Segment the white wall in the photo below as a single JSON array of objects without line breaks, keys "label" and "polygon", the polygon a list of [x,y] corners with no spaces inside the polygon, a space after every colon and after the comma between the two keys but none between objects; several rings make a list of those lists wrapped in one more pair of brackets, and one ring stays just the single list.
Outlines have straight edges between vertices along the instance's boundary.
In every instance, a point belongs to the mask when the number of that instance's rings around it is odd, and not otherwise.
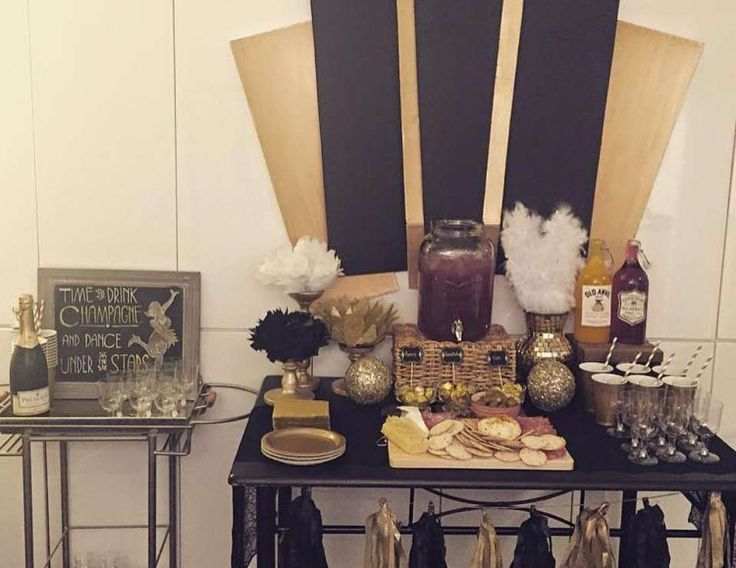
[{"label": "white wall", "polygon": [[[274,369],[247,346],[247,328],[269,307],[288,304],[280,294],[259,285],[252,275],[264,254],[287,241],[254,128],[229,50],[229,40],[309,19],[309,0],[2,0],[0,9],[0,174],[0,345],[8,342],[9,306],[20,291],[34,291],[37,266],[96,267],[197,270],[203,272],[202,363],[206,379],[257,386],[264,374]],[[731,405],[736,404],[736,392],[731,383],[736,361],[736,199],[729,199],[736,111],[736,72],[731,59],[736,50],[736,4],[729,0],[688,1],[622,0],[621,18],[702,41],[707,45],[666,156],[639,234],[653,263],[651,332],[684,357],[699,342],[715,353],[715,390]],[[183,463],[183,567],[226,567],[229,561],[230,501],[226,477],[243,424],[197,431],[193,455]],[[140,448],[74,447],[72,454],[74,521],[140,522],[144,517],[144,495],[139,491],[144,457]],[[4,567],[22,566],[19,462],[1,460],[0,477],[7,500],[0,511],[0,543]],[[359,492],[349,515],[339,508],[339,493],[316,492],[327,522],[360,523],[376,504],[376,492]],[[495,318],[513,332],[523,331],[523,323],[512,295],[499,283],[495,300]],[[333,567],[359,566],[359,539],[330,538],[326,541]],[[81,548],[118,547],[141,559],[143,534],[106,541],[98,534],[76,541]],[[344,356],[330,348],[317,361],[319,371],[338,375],[345,368]],[[402,290],[393,297],[406,318],[415,317],[415,297],[401,277]],[[463,565],[470,539],[451,540],[451,566]],[[693,543],[679,543],[674,568],[692,566]],[[667,501],[670,526],[685,526],[685,509],[679,502]],[[240,408],[247,400],[223,397],[219,414]],[[724,418],[724,433],[736,441],[736,421],[731,413]],[[0,383],[7,377],[7,349],[0,349]],[[391,491],[400,512],[402,492]]]}]

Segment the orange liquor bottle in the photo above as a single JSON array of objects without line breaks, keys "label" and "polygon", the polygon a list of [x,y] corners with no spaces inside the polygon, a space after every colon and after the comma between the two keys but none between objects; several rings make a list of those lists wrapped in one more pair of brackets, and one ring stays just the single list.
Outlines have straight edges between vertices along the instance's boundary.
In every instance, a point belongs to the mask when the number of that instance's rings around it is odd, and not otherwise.
[{"label": "orange liquor bottle", "polygon": [[575,290],[576,310],[574,335],[577,340],[584,343],[608,343],[611,320],[611,300],[612,278],[610,272],[610,254],[603,240],[593,239],[590,244],[587,263],[578,276]]}]

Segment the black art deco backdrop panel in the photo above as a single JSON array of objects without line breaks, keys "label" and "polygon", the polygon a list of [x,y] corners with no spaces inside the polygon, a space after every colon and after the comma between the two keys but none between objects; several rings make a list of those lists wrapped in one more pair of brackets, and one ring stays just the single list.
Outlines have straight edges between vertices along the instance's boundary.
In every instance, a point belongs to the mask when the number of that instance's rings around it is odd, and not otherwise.
[{"label": "black art deco backdrop panel", "polygon": [[426,228],[433,219],[446,218],[482,220],[493,96],[501,17],[501,2],[484,0],[420,0],[415,3],[416,45],[422,166],[424,216]]},{"label": "black art deco backdrop panel", "polygon": [[[328,242],[342,256],[346,273],[355,274],[404,270],[406,263],[396,0],[312,0],[312,9]],[[546,215],[560,200],[570,203],[586,225],[590,226],[601,137],[616,26],[618,0],[527,0],[524,4],[510,129],[503,204],[506,209],[519,200]],[[415,0],[417,74],[425,222],[441,217],[482,217],[493,95],[502,4],[500,0]]]},{"label": "black art deco backdrop panel", "polygon": [[508,149],[503,208],[508,209],[520,200],[543,215],[548,215],[559,201],[564,201],[571,204],[586,226],[590,227],[603,124],[617,21],[618,0],[532,0],[524,3]]},{"label": "black art deco backdrop panel", "polygon": [[406,269],[406,244],[404,223],[402,157],[396,7],[395,0],[312,0],[312,9],[327,224],[329,245],[337,251],[347,274],[399,271]]}]

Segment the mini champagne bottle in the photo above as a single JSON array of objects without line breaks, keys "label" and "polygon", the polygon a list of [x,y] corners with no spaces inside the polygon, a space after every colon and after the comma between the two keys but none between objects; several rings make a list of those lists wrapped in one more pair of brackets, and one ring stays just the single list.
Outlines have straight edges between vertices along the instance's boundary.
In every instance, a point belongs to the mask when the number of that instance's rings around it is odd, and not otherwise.
[{"label": "mini champagne bottle", "polygon": [[13,415],[22,416],[33,416],[47,413],[50,408],[50,398],[46,357],[39,343],[35,327],[33,310],[34,302],[33,295],[25,294],[19,297],[20,335],[12,355],[10,365],[10,387],[12,398]]}]

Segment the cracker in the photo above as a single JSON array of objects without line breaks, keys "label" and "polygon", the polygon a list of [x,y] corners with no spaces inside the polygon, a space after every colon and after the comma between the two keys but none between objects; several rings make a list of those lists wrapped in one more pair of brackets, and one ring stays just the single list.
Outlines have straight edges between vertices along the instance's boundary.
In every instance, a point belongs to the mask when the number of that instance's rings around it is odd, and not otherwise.
[{"label": "cracker", "polygon": [[458,420],[449,420],[450,424],[450,429],[447,431],[452,435],[457,435],[465,430],[465,425],[462,421]]},{"label": "cracker", "polygon": [[430,448],[428,448],[428,452],[433,455],[438,456],[444,456],[448,455],[446,450],[445,449],[437,450]]},{"label": "cracker", "polygon": [[516,462],[520,460],[520,456],[519,452],[507,451],[496,451],[494,455],[495,458],[501,461],[510,463],[512,462]]},{"label": "cracker", "polygon": [[429,436],[438,436],[442,434],[447,433],[452,427],[452,420],[447,419],[434,425],[429,431]]},{"label": "cracker", "polygon": [[447,453],[454,458],[465,461],[466,460],[472,459],[472,455],[461,445],[459,443],[453,442],[447,448]]},{"label": "cracker", "polygon": [[438,450],[444,449],[451,444],[453,440],[453,436],[446,433],[437,436],[433,436],[429,438],[428,444],[429,448],[433,449]]},{"label": "cracker", "polygon": [[497,441],[510,440],[516,439],[521,435],[522,431],[520,424],[513,417],[507,416],[494,416],[481,419],[478,424],[478,430],[483,436],[491,438]]},{"label": "cracker", "polygon": [[472,446],[465,446],[466,451],[474,456],[485,458],[489,458],[494,456],[494,452],[490,450],[482,450]]},{"label": "cracker", "polygon": [[547,455],[542,451],[525,448],[519,451],[519,456],[522,462],[527,465],[535,467],[541,467],[547,463]]},{"label": "cracker", "polygon": [[541,450],[546,448],[547,441],[543,437],[530,435],[525,437],[521,438],[521,442],[523,446],[529,449],[536,450]]},{"label": "cracker", "polygon": [[540,437],[544,442],[544,447],[539,449],[550,451],[555,451],[560,450],[566,446],[566,440],[560,436],[554,435],[545,435]]}]

